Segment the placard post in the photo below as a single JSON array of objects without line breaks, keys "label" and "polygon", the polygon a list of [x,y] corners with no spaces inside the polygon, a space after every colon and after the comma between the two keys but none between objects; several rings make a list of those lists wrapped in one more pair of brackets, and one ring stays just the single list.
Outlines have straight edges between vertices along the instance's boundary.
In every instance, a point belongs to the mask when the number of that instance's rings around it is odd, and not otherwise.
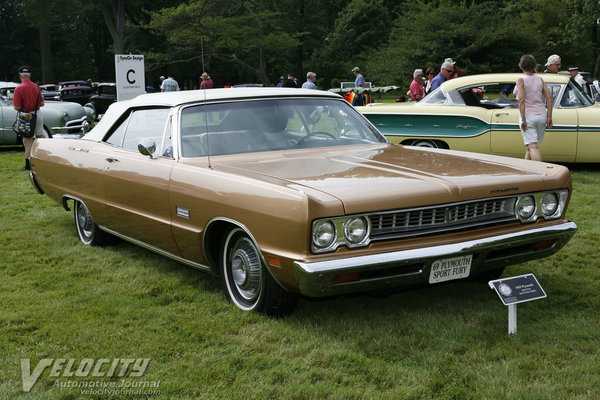
[{"label": "placard post", "polygon": [[545,298],[546,294],[533,274],[524,275],[499,279],[487,282],[491,289],[495,290],[503,304],[508,307],[508,334],[512,335],[517,333],[517,304],[543,298]]},{"label": "placard post", "polygon": [[511,304],[509,305],[508,306],[508,335],[512,335],[517,333],[517,305],[515,304]]}]

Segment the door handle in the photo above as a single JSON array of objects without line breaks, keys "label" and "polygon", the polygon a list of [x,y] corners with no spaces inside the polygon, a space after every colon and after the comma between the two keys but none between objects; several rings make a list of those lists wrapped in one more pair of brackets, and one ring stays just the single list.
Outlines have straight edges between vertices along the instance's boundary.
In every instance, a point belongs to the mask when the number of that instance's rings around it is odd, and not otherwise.
[{"label": "door handle", "polygon": [[119,160],[115,158],[109,157],[107,157],[106,160],[107,161],[110,163],[119,162]]},{"label": "door handle", "polygon": [[509,113],[496,113],[495,116],[498,117],[502,115],[509,115]]}]

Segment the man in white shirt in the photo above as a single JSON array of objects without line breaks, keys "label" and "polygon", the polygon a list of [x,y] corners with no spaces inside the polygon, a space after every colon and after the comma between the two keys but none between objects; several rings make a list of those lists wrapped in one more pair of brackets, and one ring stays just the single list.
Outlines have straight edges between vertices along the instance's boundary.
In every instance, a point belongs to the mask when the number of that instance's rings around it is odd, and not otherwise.
[{"label": "man in white shirt", "polygon": [[569,68],[569,72],[571,76],[574,80],[577,83],[581,86],[585,85],[585,80],[581,74],[580,75],[578,66],[570,66]]}]

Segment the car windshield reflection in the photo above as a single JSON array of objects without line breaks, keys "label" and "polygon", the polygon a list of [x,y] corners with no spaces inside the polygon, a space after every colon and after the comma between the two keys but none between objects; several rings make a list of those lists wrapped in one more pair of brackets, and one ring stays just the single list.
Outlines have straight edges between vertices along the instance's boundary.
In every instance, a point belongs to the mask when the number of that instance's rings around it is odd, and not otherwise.
[{"label": "car windshield reflection", "polygon": [[194,157],[295,149],[302,148],[351,145],[355,144],[384,143],[385,139],[373,128],[353,109],[343,101],[324,99],[296,99],[274,99],[189,106],[182,111],[180,124],[181,134],[181,152],[183,157]]}]

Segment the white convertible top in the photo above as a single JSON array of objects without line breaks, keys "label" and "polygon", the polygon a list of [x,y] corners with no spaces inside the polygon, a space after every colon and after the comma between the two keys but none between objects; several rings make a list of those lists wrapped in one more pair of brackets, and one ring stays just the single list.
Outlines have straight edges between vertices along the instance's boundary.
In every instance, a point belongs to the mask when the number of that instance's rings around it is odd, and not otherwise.
[{"label": "white convertible top", "polygon": [[270,98],[277,97],[309,97],[342,98],[337,94],[327,91],[305,89],[283,88],[243,87],[245,88],[225,88],[202,90],[191,90],[142,94],[133,99],[112,103],[101,120],[83,139],[98,141],[102,140],[106,131],[118,120],[125,111],[131,108],[146,107],[173,107],[187,104],[225,100]]}]

